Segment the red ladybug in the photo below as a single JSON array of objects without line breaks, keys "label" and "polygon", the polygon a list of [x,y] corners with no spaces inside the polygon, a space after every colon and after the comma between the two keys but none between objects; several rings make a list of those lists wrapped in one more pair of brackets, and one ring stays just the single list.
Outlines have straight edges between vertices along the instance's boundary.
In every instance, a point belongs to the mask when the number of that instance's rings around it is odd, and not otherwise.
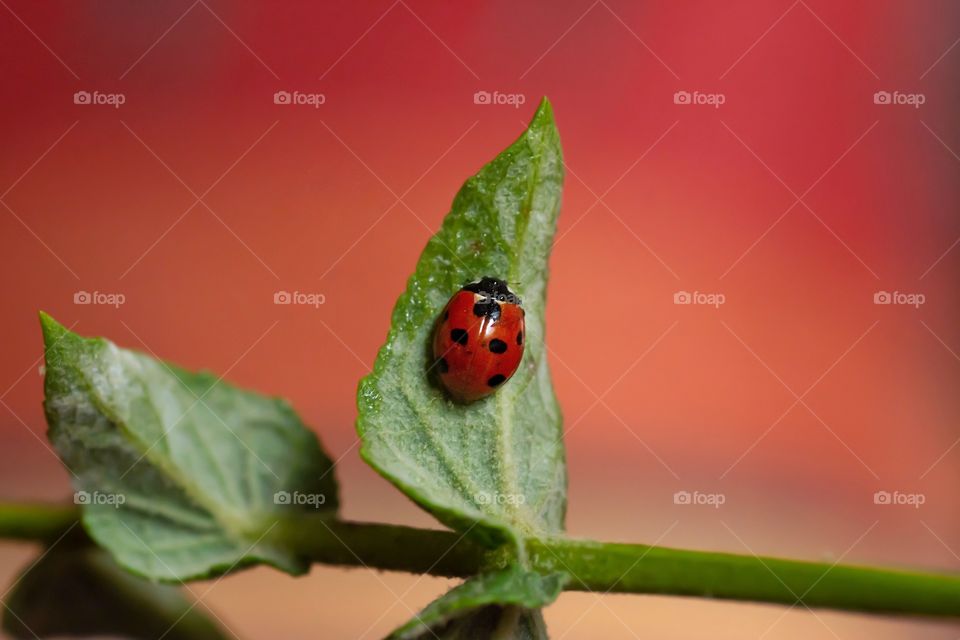
[{"label": "red ladybug", "polygon": [[504,281],[485,276],[478,282],[466,285],[452,297],[444,309],[433,340],[434,365],[444,386],[452,397],[459,402],[469,403],[492,394],[512,376],[520,364],[524,350],[525,313],[520,299],[511,292]]}]

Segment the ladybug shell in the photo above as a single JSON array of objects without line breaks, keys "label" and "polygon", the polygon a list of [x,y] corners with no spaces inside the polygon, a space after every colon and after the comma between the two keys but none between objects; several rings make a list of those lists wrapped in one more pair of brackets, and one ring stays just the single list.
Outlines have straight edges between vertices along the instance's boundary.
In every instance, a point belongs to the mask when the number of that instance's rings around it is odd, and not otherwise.
[{"label": "ladybug shell", "polygon": [[442,314],[434,336],[433,353],[436,360],[435,367],[444,386],[455,400],[468,403],[492,394],[515,373],[523,357],[525,335],[524,310],[518,303],[491,300],[482,294],[462,289],[451,298]]}]

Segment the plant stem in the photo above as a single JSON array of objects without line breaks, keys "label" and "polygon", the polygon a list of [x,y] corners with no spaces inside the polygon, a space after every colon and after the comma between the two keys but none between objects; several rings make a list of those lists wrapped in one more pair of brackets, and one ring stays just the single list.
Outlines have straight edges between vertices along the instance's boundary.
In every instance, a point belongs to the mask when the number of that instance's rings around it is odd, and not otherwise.
[{"label": "plant stem", "polygon": [[325,518],[308,516],[280,522],[270,534],[271,540],[295,548],[303,555],[319,563],[421,573],[450,577],[466,577],[476,574],[483,565],[487,550],[457,533],[449,531],[420,529],[397,525],[329,521]]},{"label": "plant stem", "polygon": [[[955,576],[720,553],[682,550],[635,544],[606,543],[560,538],[527,541],[527,551],[532,568],[545,572],[562,571],[573,575],[568,589],[604,593],[644,593],[709,597],[868,612],[960,617],[960,576]],[[454,577],[470,577],[504,557],[454,532],[384,524],[352,523],[308,516],[282,521],[270,531],[273,543],[286,544],[318,563]],[[79,514],[72,506],[0,504],[0,538],[49,540],[63,531]]]},{"label": "plant stem", "polygon": [[54,539],[62,533],[79,518],[79,510],[74,505],[60,504],[32,504],[0,502],[0,538],[20,540],[36,540],[43,541]]},{"label": "plant stem", "polygon": [[601,543],[566,539],[531,541],[529,552],[534,566],[545,571],[566,571],[574,575],[568,589],[600,592],[650,593],[721,598],[880,613],[895,613],[937,616],[960,616],[960,577],[955,576],[721,553],[683,550],[634,544]]}]

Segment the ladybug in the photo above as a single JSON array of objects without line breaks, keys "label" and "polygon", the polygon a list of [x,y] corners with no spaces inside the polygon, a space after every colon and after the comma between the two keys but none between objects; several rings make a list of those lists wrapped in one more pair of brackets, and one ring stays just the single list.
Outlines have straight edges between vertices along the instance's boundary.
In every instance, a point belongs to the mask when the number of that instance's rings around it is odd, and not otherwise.
[{"label": "ladybug", "polygon": [[516,371],[524,354],[525,314],[520,298],[513,294],[503,280],[485,276],[480,281],[466,285],[451,297],[440,317],[433,340],[434,366],[444,387],[457,402],[469,403],[492,394],[506,382]]}]

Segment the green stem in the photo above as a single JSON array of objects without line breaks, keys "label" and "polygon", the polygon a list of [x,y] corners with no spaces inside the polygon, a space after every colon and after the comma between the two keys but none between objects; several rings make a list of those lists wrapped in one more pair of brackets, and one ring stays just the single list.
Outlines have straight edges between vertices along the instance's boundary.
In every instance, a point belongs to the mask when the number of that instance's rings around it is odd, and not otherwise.
[{"label": "green stem", "polygon": [[[573,575],[569,590],[696,596],[881,613],[960,617],[960,577],[956,576],[779,559],[755,556],[682,550],[635,544],[603,543],[561,538],[528,541],[526,550],[532,567],[543,572],[562,571]],[[331,521],[309,516],[281,522],[270,531],[273,542],[288,545],[318,563],[454,577],[468,577],[504,559],[501,553],[483,548],[458,533],[393,525]],[[0,503],[0,538],[50,540],[74,522],[78,511],[70,507]]]},{"label": "green stem", "polygon": [[79,510],[74,505],[52,504],[31,504],[0,502],[0,538],[20,540],[36,540],[43,541],[54,539],[60,535],[79,518]]},{"label": "green stem", "polygon": [[683,550],[634,544],[602,543],[565,539],[530,542],[532,564],[542,570],[566,571],[574,575],[569,589],[599,592],[650,593],[721,598],[868,612],[960,617],[960,577],[956,576],[732,554]]},{"label": "green stem", "polygon": [[271,532],[270,537],[273,542],[297,549],[299,553],[318,563],[351,566],[453,577],[466,577],[476,574],[485,562],[486,549],[451,531],[431,530],[394,525],[332,521],[310,515],[292,520],[282,521]]}]

